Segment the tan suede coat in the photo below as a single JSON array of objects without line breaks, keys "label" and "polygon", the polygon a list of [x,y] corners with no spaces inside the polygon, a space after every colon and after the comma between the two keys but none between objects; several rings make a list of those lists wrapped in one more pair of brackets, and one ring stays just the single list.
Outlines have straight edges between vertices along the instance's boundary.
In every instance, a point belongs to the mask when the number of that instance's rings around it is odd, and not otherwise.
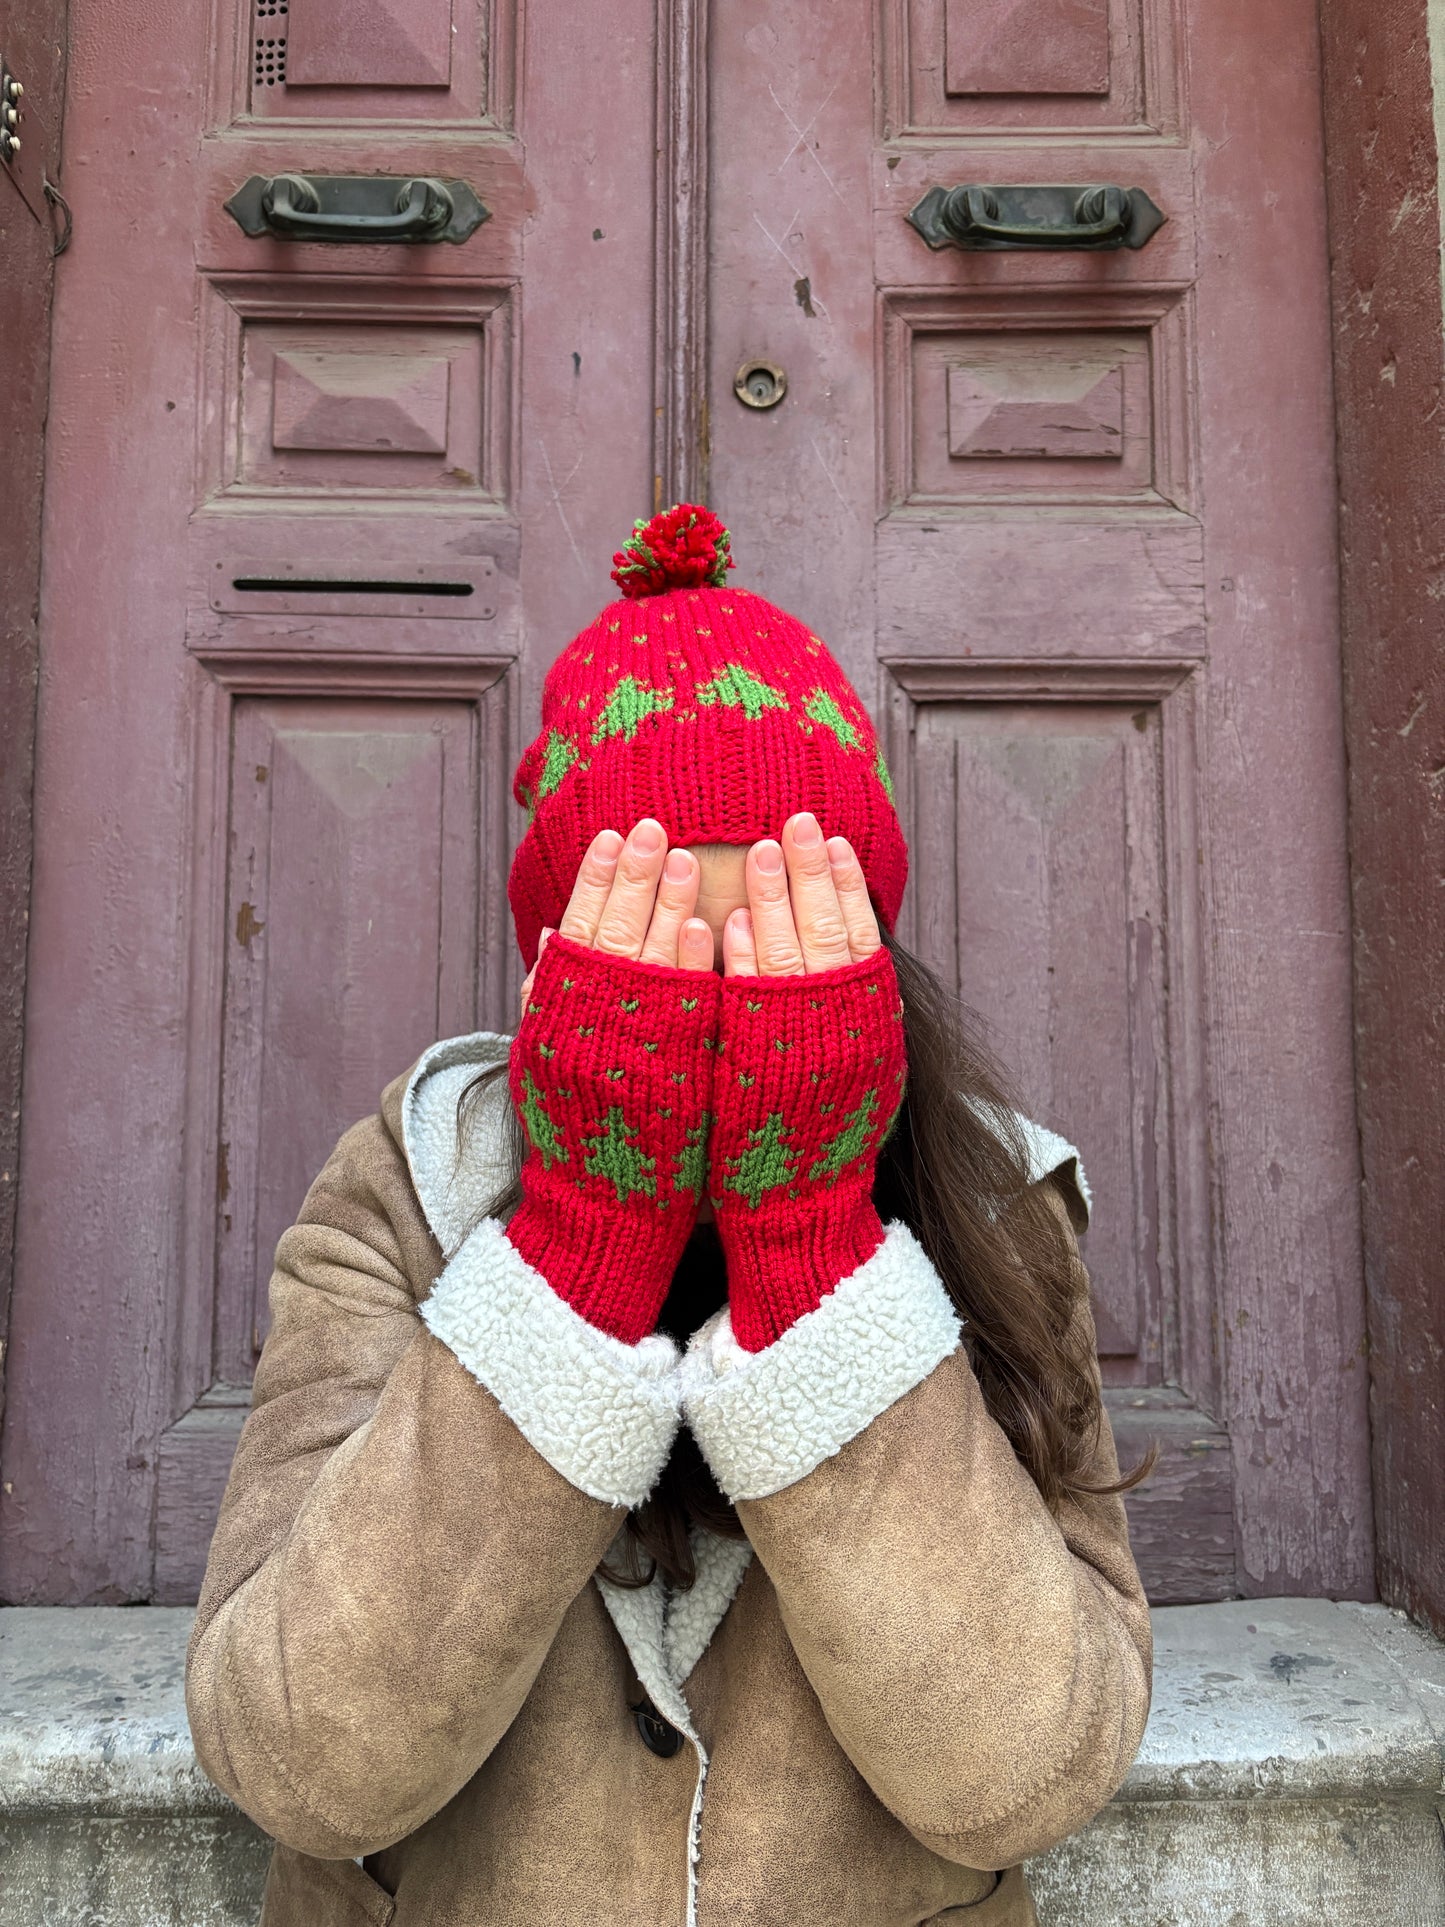
[{"label": "tan suede coat", "polygon": [[[740,1354],[721,1316],[679,1357],[661,1336],[632,1349],[582,1329],[488,1222],[452,1255],[470,1200],[489,1195],[485,1167],[449,1188],[456,1089],[509,1040],[484,1032],[437,1046],[383,1091],[379,1112],[345,1133],[276,1250],[270,1331],[211,1551],[186,1671],[190,1723],[204,1769],[275,1840],[263,1927],[685,1927],[909,1927],[940,1920],[1020,1927],[1036,1919],[1019,1863],[1083,1824],[1117,1789],[1141,1738],[1150,1692],[1150,1625],[1117,1499],[1047,1511],[984,1405],[939,1280],[905,1227],[891,1227],[882,1252],[766,1354]],[[655,1478],[681,1423],[690,1425],[744,1522],[750,1545],[707,1537],[694,1593],[625,1592],[594,1577],[627,1512]],[[1087,1209],[1072,1149],[1040,1133],[1039,1173],[1063,1218]],[[683,1738],[672,1758],[644,1746],[631,1707],[646,1693]],[[1098,1470],[1116,1470],[1106,1426]]]}]

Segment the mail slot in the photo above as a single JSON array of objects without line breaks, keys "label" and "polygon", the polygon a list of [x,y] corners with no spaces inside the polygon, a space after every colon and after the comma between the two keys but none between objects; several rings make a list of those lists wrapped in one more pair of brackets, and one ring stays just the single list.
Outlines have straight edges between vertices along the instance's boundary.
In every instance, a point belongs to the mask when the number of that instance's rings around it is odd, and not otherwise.
[{"label": "mail slot", "polygon": [[381,559],[368,565],[252,558],[219,560],[214,564],[209,599],[212,609],[225,614],[276,614],[491,619],[497,612],[495,559],[488,557],[457,563],[412,564]]}]

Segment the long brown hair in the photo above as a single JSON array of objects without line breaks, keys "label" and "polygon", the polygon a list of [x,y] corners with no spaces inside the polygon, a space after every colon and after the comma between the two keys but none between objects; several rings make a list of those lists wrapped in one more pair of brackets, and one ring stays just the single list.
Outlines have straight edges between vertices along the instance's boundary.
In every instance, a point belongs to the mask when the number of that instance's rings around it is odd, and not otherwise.
[{"label": "long brown hair", "polygon": [[[1123,1492],[1148,1475],[1154,1454],[1117,1482],[1093,1483],[1089,1474],[1102,1416],[1096,1358],[1079,1336],[1080,1270],[1056,1211],[1030,1184],[1028,1156],[1005,1077],[983,1042],[979,1021],[906,946],[887,935],[904,1009],[908,1071],[902,1105],[879,1154],[873,1196],[883,1222],[906,1222],[934,1264],[965,1324],[965,1343],[987,1407],[1051,1509],[1067,1498]],[[736,1512],[721,1492],[685,1427],[650,1498],[628,1516],[628,1568],[608,1574],[621,1584],[646,1585],[656,1568],[680,1590],[696,1579],[689,1526],[744,1537]],[[509,1180],[479,1215],[507,1219],[521,1200],[517,1174],[526,1147],[510,1103],[501,1107],[507,1120]],[[506,1069],[499,1064],[468,1082],[458,1099],[458,1157],[464,1156],[476,1098]]]}]

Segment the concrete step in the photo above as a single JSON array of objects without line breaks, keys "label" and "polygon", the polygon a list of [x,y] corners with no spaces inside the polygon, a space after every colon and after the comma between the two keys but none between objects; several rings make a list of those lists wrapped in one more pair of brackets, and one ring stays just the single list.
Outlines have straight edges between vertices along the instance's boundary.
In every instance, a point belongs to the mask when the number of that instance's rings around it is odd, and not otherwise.
[{"label": "concrete step", "polygon": [[[1384,1607],[1276,1599],[1156,1610],[1155,1705],[1142,1751],[1120,1796],[1086,1829],[1033,1866],[1044,1927],[1442,1927],[1445,1908],[1445,1648]],[[200,1774],[190,1745],[182,1696],[183,1656],[192,1614],[186,1608],[8,1609],[0,1610],[0,1927],[252,1927],[269,1850],[263,1836]]]},{"label": "concrete step", "polygon": [[1151,1718],[1138,1759],[1118,1797],[1086,1829],[1035,1864],[1035,1887],[1045,1927],[1445,1927],[1445,1647],[1388,1608],[1290,1598],[1155,1609],[1155,1688]]}]

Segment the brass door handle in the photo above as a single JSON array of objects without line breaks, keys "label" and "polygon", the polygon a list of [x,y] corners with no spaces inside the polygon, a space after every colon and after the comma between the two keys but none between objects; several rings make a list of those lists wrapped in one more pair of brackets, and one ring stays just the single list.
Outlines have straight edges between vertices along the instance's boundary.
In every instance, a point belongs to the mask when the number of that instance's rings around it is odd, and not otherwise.
[{"label": "brass door handle", "polygon": [[1073,184],[1017,186],[965,184],[949,188],[934,186],[905,217],[933,250],[951,246],[967,250],[1028,249],[1102,249],[1142,247],[1167,218],[1142,189],[1127,189],[1111,184]]},{"label": "brass door handle", "polygon": [[365,176],[333,177],[286,172],[272,177],[252,176],[224,205],[245,233],[254,238],[368,244],[458,242],[467,239],[490,214],[466,182],[423,177],[402,178]]}]

